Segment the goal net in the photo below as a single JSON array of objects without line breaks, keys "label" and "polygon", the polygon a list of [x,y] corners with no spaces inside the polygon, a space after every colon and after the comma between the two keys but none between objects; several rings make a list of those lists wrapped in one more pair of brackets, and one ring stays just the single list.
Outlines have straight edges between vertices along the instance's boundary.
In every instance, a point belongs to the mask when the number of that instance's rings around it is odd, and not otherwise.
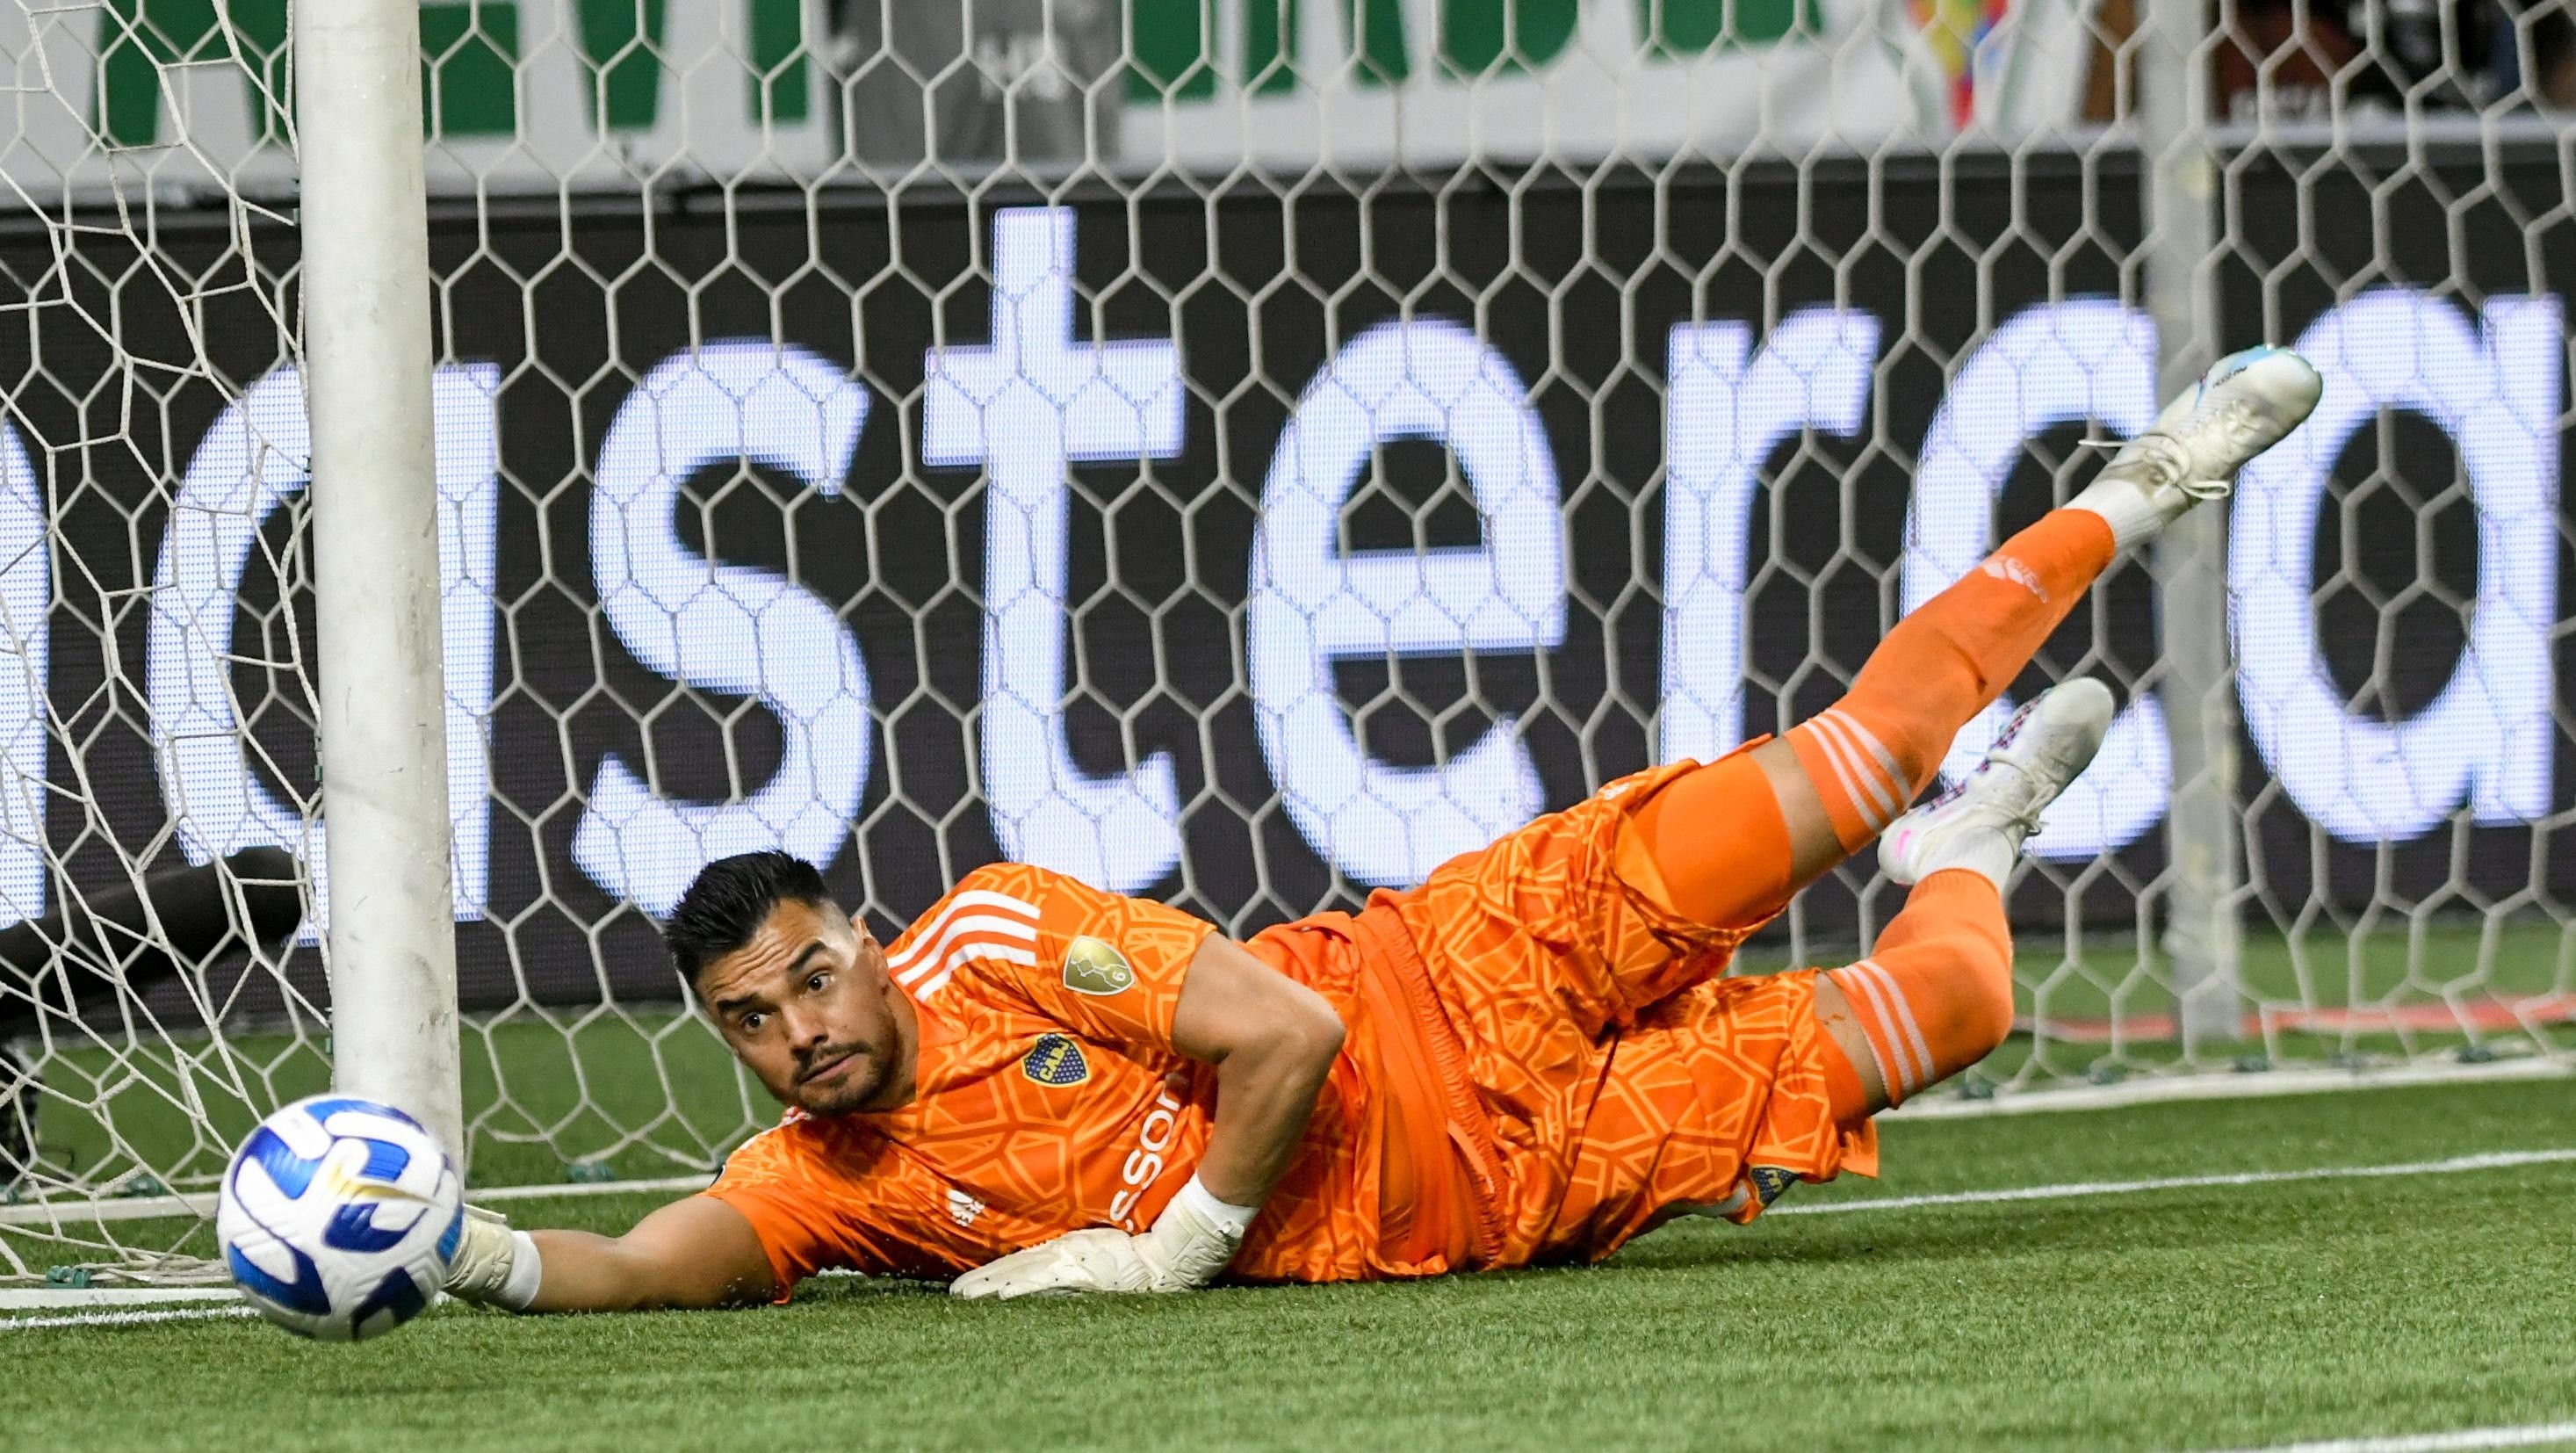
[{"label": "goal net", "polygon": [[[1011,857],[1180,903],[1238,934],[1365,896],[1649,763],[1717,754],[1821,708],[1893,621],[2073,488],[2198,365],[2262,339],[2299,345],[2329,377],[2320,415],[2172,549],[2113,575],[2015,689],[2088,672],[2124,702],[2101,760],[2051,813],[2014,895],[2023,1030],[1961,1093],[2341,1070],[2414,1074],[2566,1067],[2576,954],[2556,840],[2576,759],[2560,704],[2567,287],[2576,280],[2563,108],[2576,105],[2576,23],[2565,0],[2219,4],[2179,21],[2132,0],[425,0],[420,9],[438,347],[434,411],[467,1144],[476,1185],[696,1176],[774,1112],[687,1009],[653,929],[702,861],[769,844],[804,854],[885,935],[975,864]],[[330,1081],[295,177],[285,0],[0,1],[0,920],[0,1277],[187,1255],[228,1149],[256,1115]],[[1899,901],[1864,854],[1747,949],[1745,971],[1851,957]]]}]

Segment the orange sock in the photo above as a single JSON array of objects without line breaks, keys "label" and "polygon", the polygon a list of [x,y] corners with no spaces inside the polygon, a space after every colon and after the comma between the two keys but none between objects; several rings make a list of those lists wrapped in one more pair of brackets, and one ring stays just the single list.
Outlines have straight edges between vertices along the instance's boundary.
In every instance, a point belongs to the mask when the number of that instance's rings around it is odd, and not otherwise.
[{"label": "orange sock", "polygon": [[1978,1062],[2003,1042],[2013,1023],[2012,948],[2000,896],[1994,884],[1978,872],[1954,869],[1933,873],[1913,888],[1904,908],[1882,933],[1871,957],[1827,973],[1849,1001],[1893,1105]]},{"label": "orange sock", "polygon": [[1788,829],[1770,781],[1747,753],[1737,752],[1671,780],[1638,808],[1632,824],[1638,841],[1646,848],[1670,910],[1694,922],[1721,928],[1749,927],[1767,920],[1787,904],[1792,856]]},{"label": "orange sock", "polygon": [[1848,693],[1829,710],[1791,730],[1786,737],[1820,794],[1844,850],[1855,851],[1882,831],[1931,780],[1959,729],[2003,692],[2116,554],[2113,534],[2101,516],[2088,510],[2056,509],[2008,541],[1978,568],[1898,623],[1864,665]]}]

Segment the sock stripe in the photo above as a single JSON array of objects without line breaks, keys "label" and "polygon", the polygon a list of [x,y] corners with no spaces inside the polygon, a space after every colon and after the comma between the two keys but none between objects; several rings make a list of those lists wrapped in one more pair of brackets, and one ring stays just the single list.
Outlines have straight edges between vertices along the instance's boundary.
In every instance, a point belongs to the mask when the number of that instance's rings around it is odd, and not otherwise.
[{"label": "sock stripe", "polygon": [[1875,1032],[1865,1034],[1876,1056],[1881,1059],[1882,1078],[1890,1092],[1891,1102],[1912,1092],[1914,1075],[1907,1051],[1885,1002],[1885,991],[1877,980],[1859,971],[1861,965],[1852,965],[1851,980],[1859,986],[1863,998],[1876,1018]]},{"label": "sock stripe", "polygon": [[1889,785],[1897,790],[1895,794],[1901,800],[1911,796],[1906,789],[1912,781],[1892,752],[1861,721],[1838,708],[1827,710],[1824,715],[1834,719],[1847,733],[1876,758]]},{"label": "sock stripe", "polygon": [[1873,961],[1863,960],[1859,966],[1882,983],[1895,1016],[1901,1023],[1918,1068],[1916,1079],[1908,1087],[1909,1093],[1922,1088],[1935,1078],[1936,1064],[1909,1002],[1898,983],[1887,969]]},{"label": "sock stripe", "polygon": [[[1881,1084],[1889,1089],[1891,1104],[1902,1095],[1902,1078],[1893,1064],[1883,1030],[1873,1029],[1868,1019],[1864,1016],[1861,1021],[1862,1037],[1878,1069]],[[1867,1006],[1875,1009],[1876,990],[1855,976],[1849,976],[1838,970],[1829,975],[1845,987],[1847,999],[1853,1001],[1856,1007]]]},{"label": "sock stripe", "polygon": [[1811,723],[1834,764],[1853,805],[1874,831],[1894,817],[1895,804],[1883,785],[1871,774],[1860,750],[1841,729],[1841,724],[1829,715],[1816,718]]},{"label": "sock stripe", "polygon": [[1851,806],[1873,834],[1895,817],[1895,804],[1887,790],[1872,777],[1857,747],[1849,743],[1836,729],[1837,723],[1822,715],[1806,723],[1838,779]]},{"label": "sock stripe", "polygon": [[1878,1033],[1867,1032],[1869,1025],[1864,1021],[1864,1036],[1878,1061],[1882,1080],[1890,1092],[1891,1103],[1914,1090],[1920,1083],[1885,997],[1894,990],[1892,984],[1882,989],[1881,981],[1865,971],[1875,966],[1863,961],[1839,970],[1838,977],[1847,973],[1848,982],[1860,990],[1860,996],[1878,1019]]},{"label": "sock stripe", "polygon": [[1865,775],[1884,792],[1890,819],[1902,813],[1912,793],[1906,775],[1899,769],[1892,754],[1854,718],[1846,713],[1828,710],[1830,716]]}]

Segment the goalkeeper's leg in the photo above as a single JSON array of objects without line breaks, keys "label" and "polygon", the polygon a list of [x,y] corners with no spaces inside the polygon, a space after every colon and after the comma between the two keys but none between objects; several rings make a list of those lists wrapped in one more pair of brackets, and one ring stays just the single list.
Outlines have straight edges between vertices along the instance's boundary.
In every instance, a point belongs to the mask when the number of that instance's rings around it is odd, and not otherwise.
[{"label": "goalkeeper's leg", "polygon": [[1772,743],[1671,782],[1638,810],[1637,825],[1674,910],[1699,923],[1759,923],[1796,892],[1883,832],[1932,779],[1958,731],[2000,696],[2117,554],[2141,547],[2198,501],[2224,497],[2240,467],[2294,429],[2314,406],[2320,386],[2315,370],[2293,353],[2265,348],[2232,355],[2120,452],[2088,489],[2009,540],[1975,570],[1898,623],[1868,659],[1842,700]]},{"label": "goalkeeper's leg", "polygon": [[1646,1010],[1609,1056],[1576,1060],[1582,1115],[1538,1123],[1537,1146],[1561,1136],[1562,1189],[1545,1196],[1520,1195],[1522,1260],[1597,1259],[1677,1213],[1747,1221],[1757,1217],[1795,1182],[1829,1180],[1846,1171],[1877,1175],[1877,1144],[1868,1114],[1980,1059],[2001,1041],[2011,1024],[2010,940],[1994,880],[1970,866],[1945,866],[1921,881],[1868,960],[1839,969],[1706,980]]},{"label": "goalkeeper's leg", "polygon": [[1897,1103],[1979,1062],[2002,1043],[2013,1023],[2012,944],[1999,890],[1991,879],[1973,869],[1953,868],[1937,872],[1914,887],[1905,906],[1881,934],[1870,958],[1824,973],[1817,1000],[1817,1016],[1838,1053],[1823,1057],[1833,1117],[1845,1124]]},{"label": "goalkeeper's leg", "polygon": [[1918,1093],[1980,1061],[2003,1041],[2013,1022],[2012,945],[2001,896],[2026,836],[2037,828],[2043,810],[2090,764],[2114,715],[2113,695],[2098,682],[2080,677],[2042,693],[2018,712],[1976,770],[1956,788],[1895,821],[1880,842],[1881,865],[1891,879],[1914,886],[1903,908],[1881,934],[1870,957],[1820,975],[1815,987],[1815,1015],[1833,1052],[1821,1057],[1832,1118],[1845,1125]]},{"label": "goalkeeper's leg", "polygon": [[[1830,708],[1752,752],[1677,779],[1639,810],[1637,822],[1677,912],[1698,922],[1755,922],[1782,907],[1795,892],[1876,838],[1928,784],[1959,730],[1997,699],[2115,554],[2115,533],[2099,513],[2071,507],[2053,512],[2009,541],[1981,567],[1898,623],[1863,666],[1848,693]],[[1739,826],[1747,818],[1760,819],[1756,833]]]},{"label": "goalkeeper's leg", "polygon": [[1956,788],[1891,824],[1878,849],[1882,867],[1895,882],[1915,885],[1904,907],[1879,936],[1873,956],[1821,976],[1815,1010],[1834,1053],[1823,1057],[1833,1115],[1845,1123],[1910,1097],[1976,1063],[2001,1044],[2013,1020],[2012,947],[2001,896],[2026,836],[2037,829],[2043,811],[2091,762],[2115,714],[2112,694],[2098,682],[2080,677],[2042,693],[2018,712],[1975,771]]},{"label": "goalkeeper's leg", "polygon": [[2010,943],[1999,890],[2041,808],[2088,762],[2111,715],[2108,691],[2081,681],[2035,699],[1960,793],[1897,821],[1934,775],[1958,731],[2004,690],[2118,553],[2142,546],[2197,502],[2226,495],[2240,467],[2298,426],[2317,402],[2320,379],[2296,354],[2260,348],[2224,360],[2120,453],[2084,493],[2003,544],[1985,563],[1896,625],[1834,707],[1760,748],[1673,781],[1637,811],[1635,825],[1668,908],[1700,924],[1754,924],[1883,831],[1893,830],[1885,856],[1892,876],[1921,885],[1869,960],[1829,974],[1816,986],[1816,1012],[1840,1054],[1825,1056],[1838,1120],[1866,1115],[1975,1063],[1999,1043],[2011,1024]]},{"label": "goalkeeper's leg", "polygon": [[[1512,1077],[1520,1055],[1559,1056],[1554,1029],[1588,1042],[1722,973],[1735,946],[1785,905],[1793,892],[1884,830],[1930,780],[1958,731],[1996,698],[2119,551],[2143,544],[2197,500],[2224,494],[2237,469],[2303,419],[2317,396],[2315,372],[2293,355],[2261,350],[2231,359],[2125,448],[2079,498],[2008,541],[1985,565],[1898,624],[1833,710],[1760,747],[1689,769],[1653,769],[1442,866],[1419,888],[1376,900],[1399,915],[1448,1005],[1500,1050],[1491,1074]],[[1844,1013],[1841,988],[1828,978],[1815,995],[1822,1012]],[[2108,694],[2092,685],[2101,718],[2108,722]],[[1868,1054],[1857,1039],[1846,1047],[1855,1064]]]},{"label": "goalkeeper's leg", "polygon": [[2097,681],[2079,678],[2040,694],[2016,715],[1974,773],[1956,788],[1894,822],[1879,845],[1882,867],[1895,881],[1914,885],[1905,906],[1880,935],[1871,957],[1824,974],[1817,987],[1816,1014],[1837,1054],[1824,1057],[1834,1119],[1847,1123],[1917,1093],[1981,1060],[2002,1042],[2012,1025],[2011,942],[2001,895],[2023,843],[2048,804],[2089,765],[2114,715],[2112,694]]}]

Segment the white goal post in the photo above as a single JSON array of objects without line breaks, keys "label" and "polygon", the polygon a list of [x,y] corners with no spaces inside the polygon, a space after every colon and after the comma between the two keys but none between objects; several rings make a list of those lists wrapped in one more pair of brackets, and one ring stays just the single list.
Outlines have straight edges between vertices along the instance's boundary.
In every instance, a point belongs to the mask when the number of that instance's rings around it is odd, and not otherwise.
[{"label": "white goal post", "polygon": [[[1713,755],[1827,705],[1891,623],[2057,499],[2213,357],[2264,339],[2308,349],[2330,380],[2321,414],[2150,562],[2116,569],[2015,689],[2095,673],[2123,702],[2102,761],[2052,813],[2015,893],[2021,1032],[1948,1097],[2137,1095],[2576,1068],[2576,857],[2554,851],[2576,789],[2576,737],[2559,684],[2571,552],[2562,484],[2576,223],[2565,202],[2576,0],[2456,0],[2422,33],[2381,6],[2054,0],[390,0],[160,0],[0,1],[0,1276],[188,1273],[215,1173],[259,1113],[334,1083],[420,1115],[488,1187],[697,1175],[775,1113],[688,1010],[653,923],[709,858],[785,845],[888,934],[977,863],[1015,857],[1176,902],[1239,934],[1361,897],[1652,762]],[[1864,854],[1747,947],[1746,972],[1854,956],[1901,901]]]},{"label": "white goal post", "polygon": [[343,911],[328,915],[335,1087],[407,1110],[455,1155],[466,1148],[459,1073],[438,503],[433,451],[431,292],[421,118],[419,0],[307,0],[293,27],[306,394],[311,427],[312,547],[320,705],[317,728],[329,873]]}]

